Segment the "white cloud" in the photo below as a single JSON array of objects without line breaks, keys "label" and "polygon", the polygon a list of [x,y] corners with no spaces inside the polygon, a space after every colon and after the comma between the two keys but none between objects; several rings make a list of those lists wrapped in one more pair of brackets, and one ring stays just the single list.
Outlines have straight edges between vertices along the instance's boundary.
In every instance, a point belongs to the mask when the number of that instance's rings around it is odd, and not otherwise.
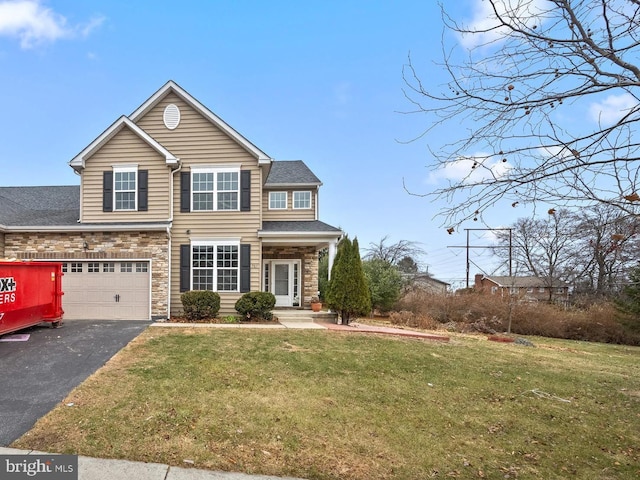
[{"label": "white cloud", "polygon": [[506,18],[516,18],[520,21],[527,23],[527,19],[532,18],[539,22],[539,19],[545,17],[541,13],[544,9],[545,0],[530,0],[522,2],[513,2],[510,0],[496,0],[492,2],[481,0],[472,0],[472,15],[471,19],[463,23],[465,29],[481,33],[459,35],[459,40],[461,45],[469,49],[490,43],[500,39],[509,31],[504,28],[496,28],[499,24],[492,3],[494,4],[499,15]]},{"label": "white cloud", "polygon": [[0,2],[0,36],[4,36],[19,39],[21,47],[25,49],[32,48],[43,43],[55,41],[62,38],[68,38],[87,35],[104,21],[104,17],[97,17],[91,20],[85,25],[69,26],[65,17],[49,8],[41,4],[39,0],[13,0]]},{"label": "white cloud", "polygon": [[470,184],[482,182],[494,178],[500,178],[508,174],[512,167],[508,162],[504,162],[500,159],[489,159],[489,155],[483,153],[479,153],[467,158],[461,158],[454,161],[448,162],[438,169],[432,172],[427,179],[427,183],[434,184],[442,180],[447,180],[462,183]]},{"label": "white cloud", "polygon": [[589,109],[589,113],[592,120],[601,124],[608,125],[614,124],[632,109],[638,106],[638,102],[630,93],[625,93],[618,95],[611,95],[607,97],[601,102],[597,102],[590,105]]}]

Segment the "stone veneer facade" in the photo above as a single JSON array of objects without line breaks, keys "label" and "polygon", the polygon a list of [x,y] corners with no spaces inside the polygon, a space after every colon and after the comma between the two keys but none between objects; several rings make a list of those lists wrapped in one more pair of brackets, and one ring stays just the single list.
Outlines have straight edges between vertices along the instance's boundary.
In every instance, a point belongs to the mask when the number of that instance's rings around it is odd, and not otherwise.
[{"label": "stone veneer facade", "polygon": [[318,252],[314,246],[263,246],[262,251],[263,260],[284,259],[301,260],[302,277],[303,307],[310,307],[310,301],[312,296],[316,296],[318,292]]},{"label": "stone veneer facade", "polygon": [[[169,274],[168,241],[166,232],[132,232],[123,231],[119,232],[38,233],[4,233],[4,252],[0,252],[6,258],[41,260],[80,260],[107,259],[114,260],[127,259],[150,260],[152,276],[151,287],[151,315],[153,319],[167,318]],[[85,241],[88,246],[84,248]]]}]

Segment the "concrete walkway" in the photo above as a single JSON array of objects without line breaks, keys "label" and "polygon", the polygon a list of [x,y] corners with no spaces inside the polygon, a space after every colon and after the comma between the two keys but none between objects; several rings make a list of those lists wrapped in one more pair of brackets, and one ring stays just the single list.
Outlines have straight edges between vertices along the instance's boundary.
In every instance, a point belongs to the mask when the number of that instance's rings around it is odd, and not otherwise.
[{"label": "concrete walkway", "polygon": [[[284,480],[305,480],[292,477],[281,477],[258,475],[251,475],[240,473],[204,470],[193,468],[184,468],[155,463],[136,462],[125,460],[102,459],[78,456],[78,480],[85,480]],[[0,447],[0,455],[43,455],[43,452],[29,451]],[[1,464],[0,473],[4,472]]]}]

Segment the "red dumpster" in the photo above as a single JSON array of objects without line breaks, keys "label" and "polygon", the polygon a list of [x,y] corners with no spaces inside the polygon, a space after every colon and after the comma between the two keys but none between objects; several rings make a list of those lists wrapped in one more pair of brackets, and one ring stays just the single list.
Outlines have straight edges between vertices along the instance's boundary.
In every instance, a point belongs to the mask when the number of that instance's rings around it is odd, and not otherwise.
[{"label": "red dumpster", "polygon": [[56,326],[62,323],[63,312],[62,307],[62,268],[61,263],[20,261],[0,261],[0,335],[32,326],[44,321],[49,322]]}]

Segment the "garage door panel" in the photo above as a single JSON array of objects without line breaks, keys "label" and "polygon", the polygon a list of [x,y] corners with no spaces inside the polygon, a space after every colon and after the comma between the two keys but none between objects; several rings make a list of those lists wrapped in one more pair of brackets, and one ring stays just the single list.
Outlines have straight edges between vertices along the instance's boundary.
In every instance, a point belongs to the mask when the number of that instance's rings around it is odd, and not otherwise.
[{"label": "garage door panel", "polygon": [[94,320],[109,319],[149,319],[150,279],[149,266],[148,262],[75,262],[66,264],[66,271],[63,277],[63,307],[66,319],[90,319]]}]

